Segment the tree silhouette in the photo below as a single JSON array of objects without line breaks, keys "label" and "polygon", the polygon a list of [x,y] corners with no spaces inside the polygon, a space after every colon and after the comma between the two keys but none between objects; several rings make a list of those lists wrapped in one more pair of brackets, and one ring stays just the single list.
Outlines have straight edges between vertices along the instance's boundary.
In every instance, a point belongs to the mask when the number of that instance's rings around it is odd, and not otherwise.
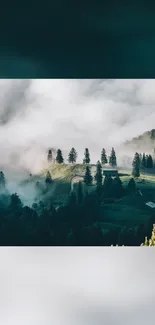
[{"label": "tree silhouette", "polygon": [[100,161],[98,161],[97,164],[95,178],[97,186],[101,186],[102,184],[102,167]]},{"label": "tree silhouette", "polygon": [[135,192],[136,188],[136,186],[135,182],[133,178],[132,177],[129,181],[128,186],[128,191],[132,193]]},{"label": "tree silhouette", "polygon": [[153,160],[151,155],[148,155],[146,161],[146,168],[153,168]]},{"label": "tree silhouette", "polygon": [[48,157],[47,155],[48,162],[51,162],[53,157],[52,156],[52,151],[51,148],[48,152]]},{"label": "tree silhouette", "polygon": [[62,164],[64,161],[62,154],[62,152],[59,148],[57,151],[56,162],[60,164]]},{"label": "tree silhouette", "polygon": [[141,168],[144,169],[145,169],[146,165],[146,157],[144,152],[142,157],[141,164]]},{"label": "tree silhouette", "polygon": [[85,157],[83,161],[84,164],[89,164],[90,162],[90,157],[89,150],[90,149],[86,148],[84,154]]},{"label": "tree silhouette", "polygon": [[135,177],[139,177],[140,175],[140,162],[139,155],[140,154],[136,153],[135,154],[132,165],[133,166],[132,175]]},{"label": "tree silhouette", "polygon": [[51,184],[52,183],[52,179],[51,175],[49,171],[48,170],[46,176],[45,180],[46,184]]},{"label": "tree silhouette", "polygon": [[23,205],[18,195],[16,194],[18,193],[13,193],[15,194],[12,194],[10,198],[11,198],[10,206],[13,211],[20,209],[24,206]]},{"label": "tree silhouette", "polygon": [[114,148],[112,148],[109,160],[109,164],[113,167],[117,166],[117,163],[116,156]]},{"label": "tree silhouette", "polygon": [[4,174],[1,170],[0,172],[0,189],[3,190],[5,189],[5,185],[6,183]]},{"label": "tree silhouette", "polygon": [[77,152],[76,152],[75,148],[72,148],[69,153],[68,160],[69,163],[76,163],[77,156]]},{"label": "tree silhouette", "polygon": [[105,149],[103,148],[101,152],[101,164],[104,165],[108,163],[108,162]]},{"label": "tree silhouette", "polygon": [[93,178],[91,174],[91,172],[89,166],[86,166],[86,170],[84,178],[84,183],[87,185],[91,185],[92,183]]}]

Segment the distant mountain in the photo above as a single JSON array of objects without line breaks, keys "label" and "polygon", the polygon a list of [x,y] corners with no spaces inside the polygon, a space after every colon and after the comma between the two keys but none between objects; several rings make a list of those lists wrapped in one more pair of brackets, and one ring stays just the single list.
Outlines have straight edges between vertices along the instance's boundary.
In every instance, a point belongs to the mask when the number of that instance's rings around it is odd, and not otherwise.
[{"label": "distant mountain", "polygon": [[152,153],[153,154],[154,153],[155,145],[155,129],[151,129],[153,130],[145,132],[137,137],[136,137],[131,140],[125,142],[124,145],[125,149],[134,151],[150,153],[150,154]]}]

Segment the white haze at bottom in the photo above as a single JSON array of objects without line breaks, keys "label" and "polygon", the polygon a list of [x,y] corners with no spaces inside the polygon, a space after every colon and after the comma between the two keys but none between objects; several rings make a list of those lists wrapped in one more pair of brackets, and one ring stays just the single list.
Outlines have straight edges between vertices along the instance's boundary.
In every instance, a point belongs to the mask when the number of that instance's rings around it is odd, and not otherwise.
[{"label": "white haze at bottom", "polygon": [[154,278],[155,268],[154,249],[136,248],[105,248],[101,247],[97,248],[93,247],[48,247],[44,248],[40,247],[21,247],[17,248],[13,247],[0,247],[0,254],[0,324],[4,325],[67,325],[105,325],[110,325],[114,324],[125,325],[144,325],[142,324],[152,325],[154,318],[155,284]]}]

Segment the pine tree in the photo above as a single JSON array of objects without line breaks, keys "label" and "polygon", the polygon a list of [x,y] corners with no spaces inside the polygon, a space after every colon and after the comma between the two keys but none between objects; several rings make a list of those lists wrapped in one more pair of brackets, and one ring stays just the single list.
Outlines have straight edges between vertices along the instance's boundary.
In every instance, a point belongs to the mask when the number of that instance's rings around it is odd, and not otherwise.
[{"label": "pine tree", "polygon": [[16,194],[18,193],[13,193],[15,194],[12,194],[10,198],[11,198],[10,208],[13,210],[20,209],[24,206],[23,205],[18,195]]},{"label": "pine tree", "polygon": [[6,182],[5,179],[4,173],[1,171],[0,172],[0,189],[5,189]]},{"label": "pine tree", "polygon": [[83,193],[82,184],[81,180],[78,184],[77,199],[79,205],[82,205],[83,203]]},{"label": "pine tree", "polygon": [[142,154],[140,152],[139,156],[140,162],[140,166],[142,162]]},{"label": "pine tree", "polygon": [[86,166],[86,170],[84,178],[84,183],[87,185],[91,185],[92,183],[93,178],[91,174],[91,172],[89,166]]},{"label": "pine tree", "polygon": [[119,177],[120,176],[116,176],[113,181],[112,184],[111,196],[118,198],[120,198],[122,196],[123,192],[123,187],[122,182]]},{"label": "pine tree", "polygon": [[111,196],[113,181],[112,177],[110,175],[106,175],[104,179],[103,188],[104,192],[104,196],[107,197]]},{"label": "pine tree", "polygon": [[140,175],[140,162],[139,155],[140,154],[136,153],[135,154],[132,165],[133,166],[132,175],[135,177],[139,177]]},{"label": "pine tree", "polygon": [[144,152],[142,157],[141,164],[141,168],[144,169],[145,169],[146,165],[146,157]]},{"label": "pine tree", "polygon": [[75,149],[73,148],[72,148],[69,154],[68,158],[68,162],[71,163],[76,163],[77,155],[77,153]]},{"label": "pine tree", "polygon": [[114,148],[112,148],[111,153],[109,160],[109,164],[113,167],[116,167],[117,165],[116,155],[115,152]]},{"label": "pine tree", "polygon": [[51,162],[53,157],[52,156],[52,150],[49,150],[48,153],[48,157],[47,155],[48,162]]},{"label": "pine tree", "polygon": [[128,186],[128,191],[131,193],[135,192],[136,188],[136,186],[135,182],[133,178],[132,177],[129,181]]},{"label": "pine tree", "polygon": [[97,186],[101,186],[102,184],[102,167],[100,161],[98,161],[97,164],[96,172],[95,176],[96,184]]},{"label": "pine tree", "polygon": [[149,168],[153,168],[153,160],[151,155],[148,155],[147,158],[146,163],[146,167]]},{"label": "pine tree", "polygon": [[57,151],[56,162],[60,164],[62,164],[64,161],[62,154],[62,152],[59,148]]},{"label": "pine tree", "polygon": [[86,148],[84,154],[85,157],[83,161],[84,164],[89,164],[90,162],[90,157],[89,150],[90,149]]},{"label": "pine tree", "polygon": [[46,184],[51,184],[52,183],[52,179],[51,175],[49,171],[47,171],[46,178],[45,180]]},{"label": "pine tree", "polygon": [[101,154],[101,164],[104,165],[108,163],[108,162],[105,149],[103,147]]}]

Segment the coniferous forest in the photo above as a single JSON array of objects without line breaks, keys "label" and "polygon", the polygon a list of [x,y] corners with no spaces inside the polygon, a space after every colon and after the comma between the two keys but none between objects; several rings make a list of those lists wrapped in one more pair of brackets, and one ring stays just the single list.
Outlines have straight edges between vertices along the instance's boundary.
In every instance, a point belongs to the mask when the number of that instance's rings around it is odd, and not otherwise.
[{"label": "coniferous forest", "polygon": [[[121,172],[121,168],[117,165],[117,156],[113,147],[108,158],[105,148],[102,150],[99,159],[95,165],[91,163],[91,155],[88,148],[84,150],[83,164],[77,164],[77,160],[78,154],[75,148],[71,148],[66,163],[61,149],[58,149],[54,158],[51,148],[48,152],[47,157],[48,167],[40,180],[36,180],[35,175],[30,174],[27,181],[30,184],[35,184],[36,196],[33,203],[26,205],[20,197],[20,193],[10,193],[8,189],[8,184],[9,180],[3,171],[0,172],[0,245],[65,245],[70,246],[75,245],[112,246],[110,245],[129,246],[152,245],[153,241],[148,241],[151,238],[153,225],[155,222],[154,210],[145,204],[149,201],[153,201],[153,196],[154,192],[150,190],[148,176],[150,170],[154,175],[154,160],[150,154],[140,153],[135,153],[132,164],[132,170],[127,173]],[[65,195],[65,199],[60,202],[55,203],[54,189],[59,186],[59,192],[63,191]],[[52,168],[60,171],[62,167],[66,178],[61,181],[52,174]],[[72,173],[78,168],[78,173]],[[65,173],[72,171],[70,175]],[[72,181],[76,178],[76,182]]]}]

